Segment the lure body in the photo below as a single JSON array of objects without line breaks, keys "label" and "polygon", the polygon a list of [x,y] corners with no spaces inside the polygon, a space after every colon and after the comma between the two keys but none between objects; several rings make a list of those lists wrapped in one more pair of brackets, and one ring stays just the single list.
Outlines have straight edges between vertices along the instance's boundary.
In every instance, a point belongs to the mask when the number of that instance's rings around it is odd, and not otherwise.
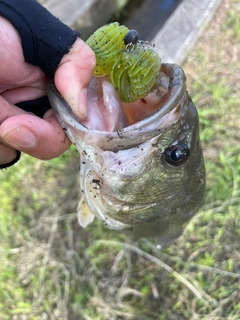
[{"label": "lure body", "polygon": [[151,90],[156,82],[161,63],[159,55],[155,52],[153,48],[148,42],[140,41],[138,39],[138,33],[134,30],[128,30],[127,27],[119,25],[120,24],[116,22],[104,26],[98,29],[86,42],[93,50],[96,56],[96,66],[94,72],[94,76],[103,76],[108,75],[111,83],[113,84],[117,91],[121,100],[126,103],[139,100],[145,97]]}]

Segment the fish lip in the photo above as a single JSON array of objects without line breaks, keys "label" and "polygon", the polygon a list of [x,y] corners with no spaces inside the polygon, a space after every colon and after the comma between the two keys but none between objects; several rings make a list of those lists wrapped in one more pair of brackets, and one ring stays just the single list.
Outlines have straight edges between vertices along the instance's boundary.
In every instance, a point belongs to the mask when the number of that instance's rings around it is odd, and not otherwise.
[{"label": "fish lip", "polygon": [[[186,92],[185,75],[182,69],[177,64],[162,63],[160,70],[166,74],[169,78],[168,93],[168,98],[164,106],[162,107],[156,112],[144,119],[134,124],[113,132],[100,131],[96,130],[91,130],[84,126],[74,113],[69,105],[64,100],[59,93],[55,86],[53,79],[49,81],[48,88],[47,90],[49,99],[59,121],[63,128],[66,126],[66,123],[85,134],[98,137],[98,145],[102,150],[109,151],[128,149],[138,145],[152,138],[160,133],[158,128],[149,130],[145,130],[147,127],[159,122],[161,118],[167,114],[178,105]],[[63,114],[67,112],[68,115],[62,121]],[[71,120],[68,120],[70,116]]]}]

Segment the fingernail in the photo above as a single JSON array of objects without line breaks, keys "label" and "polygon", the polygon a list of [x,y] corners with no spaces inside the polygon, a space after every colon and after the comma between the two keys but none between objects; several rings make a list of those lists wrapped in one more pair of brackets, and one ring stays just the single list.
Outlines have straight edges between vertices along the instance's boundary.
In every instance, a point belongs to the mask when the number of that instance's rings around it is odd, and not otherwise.
[{"label": "fingernail", "polygon": [[19,126],[19,127],[5,133],[2,137],[6,142],[17,149],[26,149],[33,148],[36,144],[36,138],[34,134],[27,128],[23,126]]}]

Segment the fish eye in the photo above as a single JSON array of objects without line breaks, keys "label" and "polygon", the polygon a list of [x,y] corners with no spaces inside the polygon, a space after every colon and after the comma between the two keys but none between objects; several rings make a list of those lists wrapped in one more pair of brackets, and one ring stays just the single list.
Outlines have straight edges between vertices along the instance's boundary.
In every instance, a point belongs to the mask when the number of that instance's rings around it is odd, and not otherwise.
[{"label": "fish eye", "polygon": [[137,44],[139,37],[139,35],[137,31],[133,29],[131,30],[130,30],[125,34],[124,39],[124,43],[125,45],[132,44]]},{"label": "fish eye", "polygon": [[179,166],[185,164],[188,159],[190,154],[189,149],[186,145],[182,144],[177,145],[173,146],[172,146],[165,149],[164,152],[164,157],[167,163],[173,166]]}]

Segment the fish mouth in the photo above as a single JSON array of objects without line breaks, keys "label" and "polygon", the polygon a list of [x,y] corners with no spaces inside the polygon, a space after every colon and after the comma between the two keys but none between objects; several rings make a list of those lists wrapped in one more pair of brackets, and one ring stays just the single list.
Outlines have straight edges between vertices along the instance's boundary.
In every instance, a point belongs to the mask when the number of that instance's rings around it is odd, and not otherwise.
[{"label": "fish mouth", "polygon": [[[144,99],[131,103],[122,103],[118,97],[116,91],[106,78],[93,78],[88,91],[88,116],[86,121],[80,121],[69,106],[63,99],[58,92],[53,81],[50,81],[48,88],[48,97],[59,121],[62,127],[66,129],[68,125],[72,127],[77,131],[82,133],[82,136],[87,135],[97,140],[97,145],[103,150],[115,151],[116,150],[127,149],[138,145],[156,136],[164,129],[176,122],[179,117],[179,110],[181,106],[186,100],[186,95],[185,76],[183,71],[178,65],[162,63],[159,72],[159,77],[154,87],[151,91]],[[112,107],[117,104],[116,108]]]}]

